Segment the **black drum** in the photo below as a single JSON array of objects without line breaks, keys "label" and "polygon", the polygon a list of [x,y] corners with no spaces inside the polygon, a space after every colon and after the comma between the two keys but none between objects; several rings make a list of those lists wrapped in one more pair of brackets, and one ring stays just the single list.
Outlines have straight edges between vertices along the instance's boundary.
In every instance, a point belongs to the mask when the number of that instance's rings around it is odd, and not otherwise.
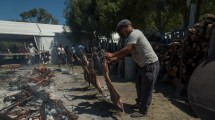
[{"label": "black drum", "polygon": [[191,77],[188,88],[188,95],[191,106],[193,110],[201,119],[206,120],[215,120],[215,54],[213,54],[209,57],[201,64],[196,68]]}]

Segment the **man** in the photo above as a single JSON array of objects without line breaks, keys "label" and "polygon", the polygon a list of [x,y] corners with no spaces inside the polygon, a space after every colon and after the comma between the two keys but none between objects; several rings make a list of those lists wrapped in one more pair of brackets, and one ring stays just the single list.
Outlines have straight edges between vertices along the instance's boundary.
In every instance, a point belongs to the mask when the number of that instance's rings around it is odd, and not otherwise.
[{"label": "man", "polygon": [[85,49],[84,45],[81,44],[79,45],[78,46],[77,54],[80,58],[82,55],[83,54],[85,54]]},{"label": "man", "polygon": [[60,69],[60,65],[62,64],[65,65],[66,63],[66,54],[62,44],[60,44],[60,45],[57,49],[58,63]]},{"label": "man", "polygon": [[131,53],[134,60],[138,65],[139,67],[136,78],[136,90],[137,94],[136,105],[133,106],[137,108],[140,110],[131,114],[131,117],[135,118],[136,117],[142,117],[146,115],[147,113],[148,108],[151,102],[152,97],[152,93],[154,86],[156,80],[158,75],[159,69],[159,63],[158,58],[156,54],[152,48],[149,42],[142,32],[141,31],[137,29],[133,29],[130,21],[126,19],[125,19],[121,21],[120,21],[117,26],[117,31],[124,37],[127,42],[127,44],[118,52],[112,53],[108,53],[108,52],[105,54],[106,58],[110,60],[110,62],[112,62],[120,59],[124,57],[128,54]]},{"label": "man", "polygon": [[29,59],[29,64],[34,64],[35,62],[35,53],[38,52],[35,47],[34,47],[32,43],[30,43],[28,48],[29,54],[30,52]]},{"label": "man", "polygon": [[[17,53],[17,46],[15,44],[12,48],[12,53]],[[13,55],[13,60],[16,61],[17,57],[17,55]]]}]

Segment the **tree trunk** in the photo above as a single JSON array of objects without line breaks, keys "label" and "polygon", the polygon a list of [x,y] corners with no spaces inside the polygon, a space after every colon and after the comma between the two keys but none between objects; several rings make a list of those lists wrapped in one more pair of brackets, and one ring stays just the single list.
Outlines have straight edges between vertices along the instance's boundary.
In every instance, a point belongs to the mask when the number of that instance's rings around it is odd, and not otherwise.
[{"label": "tree trunk", "polygon": [[182,3],[181,7],[182,5],[183,9],[182,7],[183,20],[183,23],[182,30],[184,30],[188,28],[188,16],[187,12],[188,14],[187,4],[187,0],[183,0]]},{"label": "tree trunk", "polygon": [[197,0],[196,4],[197,4],[196,16],[195,21],[196,22],[199,20],[201,7],[203,2],[203,0]]}]

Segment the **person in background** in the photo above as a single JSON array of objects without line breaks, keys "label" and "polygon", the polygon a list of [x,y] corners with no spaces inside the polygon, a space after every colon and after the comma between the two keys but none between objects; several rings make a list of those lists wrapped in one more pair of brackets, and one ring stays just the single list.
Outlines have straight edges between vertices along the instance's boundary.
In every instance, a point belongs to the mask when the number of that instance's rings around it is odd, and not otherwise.
[{"label": "person in background", "polygon": [[32,43],[30,43],[28,48],[27,48],[30,54],[29,57],[29,59],[28,63],[31,64],[35,64],[35,53],[38,53],[37,49],[34,47]]},{"label": "person in background", "polygon": [[76,51],[74,46],[70,46],[72,47],[70,48],[72,53],[75,54],[76,54]]},{"label": "person in background", "polygon": [[97,47],[93,47],[92,52],[92,57],[94,68],[95,69],[97,73],[101,73],[102,69],[99,61],[98,51],[99,52]]},{"label": "person in background", "polygon": [[60,45],[57,49],[57,53],[58,61],[59,69],[60,67],[61,64],[64,65],[66,64],[66,53],[64,49],[62,44],[60,44]]},{"label": "person in background", "polygon": [[7,50],[7,53],[11,53],[11,51],[9,47]]},{"label": "person in background", "polygon": [[159,72],[159,61],[157,56],[146,37],[144,35],[141,31],[137,29],[133,29],[132,25],[130,21],[126,19],[120,21],[117,26],[117,31],[124,37],[127,42],[127,44],[118,52],[113,53],[109,53],[109,52],[105,53],[106,58],[111,62],[124,58],[127,54],[131,53],[134,60],[138,65],[139,67],[136,78],[136,89],[137,95],[136,104],[132,107],[134,107],[140,110],[131,114],[131,117],[135,118],[138,117],[144,117],[147,113],[150,103],[151,105],[152,98],[152,94],[154,86],[155,83]]},{"label": "person in background", "polygon": [[41,60],[43,64],[48,64],[51,59],[51,57],[50,59],[51,55],[49,51],[45,51],[41,52]]},{"label": "person in background", "polygon": [[[17,46],[15,44],[12,48],[12,53],[18,53],[17,50]],[[17,57],[17,55],[13,55],[13,60],[16,61]]]},{"label": "person in background", "polygon": [[3,59],[3,55],[1,55],[2,53],[0,50],[0,65],[2,65]]},{"label": "person in background", "polygon": [[81,43],[79,46],[78,44],[77,54],[80,58],[82,55],[83,54],[85,54],[85,48]]}]

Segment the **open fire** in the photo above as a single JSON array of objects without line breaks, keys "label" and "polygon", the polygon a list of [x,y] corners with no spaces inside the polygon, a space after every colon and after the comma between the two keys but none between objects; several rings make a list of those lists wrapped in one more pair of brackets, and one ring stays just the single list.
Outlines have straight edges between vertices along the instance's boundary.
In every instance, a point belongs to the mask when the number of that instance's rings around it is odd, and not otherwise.
[{"label": "open fire", "polygon": [[65,107],[64,106],[62,101],[60,100],[52,99],[50,93],[46,91],[46,88],[51,86],[51,81],[54,76],[54,72],[49,69],[48,69],[43,65],[39,65],[39,67],[34,69],[32,74],[31,74],[27,76],[20,76],[14,81],[10,82],[9,86],[12,91],[17,91],[15,94],[11,95],[6,95],[3,101],[4,102],[4,106],[0,111],[0,116],[1,120],[74,120],[78,119],[78,117],[76,113],[72,111],[72,112]]}]

